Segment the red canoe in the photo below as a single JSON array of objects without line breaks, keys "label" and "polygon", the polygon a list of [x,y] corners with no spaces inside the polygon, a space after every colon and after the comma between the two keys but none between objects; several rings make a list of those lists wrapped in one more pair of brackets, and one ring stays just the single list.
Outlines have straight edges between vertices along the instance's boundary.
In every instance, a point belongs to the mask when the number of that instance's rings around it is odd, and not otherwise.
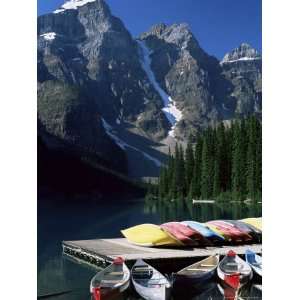
[{"label": "red canoe", "polygon": [[198,232],[192,229],[185,225],[178,222],[169,222],[161,225],[161,228],[167,232],[169,234],[186,245],[191,246],[195,246],[202,242],[204,242],[204,239],[202,235]]},{"label": "red canoe", "polygon": [[251,236],[247,233],[240,230],[232,224],[219,220],[215,220],[217,221],[210,221],[206,223],[213,225],[217,228],[232,240],[236,242],[246,242],[252,240]]}]

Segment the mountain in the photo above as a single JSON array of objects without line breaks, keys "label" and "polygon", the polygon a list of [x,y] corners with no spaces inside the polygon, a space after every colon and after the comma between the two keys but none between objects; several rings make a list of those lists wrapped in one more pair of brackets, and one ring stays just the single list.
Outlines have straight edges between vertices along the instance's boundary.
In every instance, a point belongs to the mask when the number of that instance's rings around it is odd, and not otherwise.
[{"label": "mountain", "polygon": [[236,115],[245,115],[256,114],[260,119],[262,110],[262,62],[260,54],[248,44],[244,43],[237,48],[226,54],[221,62],[223,74],[228,81],[231,82],[233,87],[231,91],[231,96],[235,99],[235,103],[234,111]]},{"label": "mountain", "polygon": [[103,0],[73,0],[66,3],[52,13],[40,16],[38,20],[38,66],[38,134],[45,147],[54,151],[70,152],[77,157],[136,178],[157,176],[161,164],[165,161],[168,148],[178,141],[184,143],[189,136],[208,126],[212,126],[220,122],[253,113],[261,115],[261,59],[258,53],[247,44],[243,44],[238,48],[227,54],[221,62],[206,53],[199,45],[187,24],[156,25],[136,39],[132,37],[120,19],[112,15],[108,6]]}]

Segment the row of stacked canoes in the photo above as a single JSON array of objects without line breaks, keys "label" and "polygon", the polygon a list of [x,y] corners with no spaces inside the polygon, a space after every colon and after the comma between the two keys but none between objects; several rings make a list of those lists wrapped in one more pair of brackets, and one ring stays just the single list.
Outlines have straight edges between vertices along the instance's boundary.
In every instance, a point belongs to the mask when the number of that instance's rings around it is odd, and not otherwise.
[{"label": "row of stacked canoes", "polygon": [[174,247],[174,246],[179,247],[189,246],[190,247],[234,244],[261,243],[262,237],[262,222],[261,218],[249,218],[241,220],[216,220],[203,223],[192,221],[170,222],[159,225],[151,224],[141,224],[127,229],[121,230],[122,234],[126,237],[129,242],[140,246],[151,247],[167,246]]},{"label": "row of stacked canoes", "polygon": [[117,258],[110,266],[96,274],[92,279],[90,285],[90,290],[93,300],[101,300],[113,293],[118,292],[123,292],[130,284],[130,277],[134,288],[139,295],[144,299],[151,300],[166,300],[170,298],[172,288],[183,288],[187,293],[187,288],[198,286],[200,288],[204,287],[217,275],[221,284],[226,288],[227,287],[236,291],[251,280],[254,274],[261,279],[262,275],[262,262],[261,257],[248,249],[245,254],[245,261],[234,252],[231,249],[221,261],[219,255],[214,255],[186,267],[168,277],[165,276],[149,264],[140,259],[136,261],[130,271],[121,257]]}]

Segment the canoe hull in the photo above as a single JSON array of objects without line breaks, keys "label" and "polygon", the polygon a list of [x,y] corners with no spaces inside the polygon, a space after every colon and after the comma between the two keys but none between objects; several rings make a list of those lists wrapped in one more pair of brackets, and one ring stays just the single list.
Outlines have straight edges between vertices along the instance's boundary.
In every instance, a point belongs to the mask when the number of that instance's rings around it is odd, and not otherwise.
[{"label": "canoe hull", "polygon": [[[252,269],[251,268],[247,263],[247,262],[243,260],[238,256],[233,257],[235,258],[230,258],[230,262],[227,254],[223,259],[218,266],[217,270],[217,274],[220,280],[228,285],[234,289],[238,289],[244,285],[252,279],[253,275]],[[235,271],[231,270],[231,271],[228,270],[229,264],[230,263],[230,264],[234,263],[237,267]]]},{"label": "canoe hull", "polygon": [[224,237],[216,233],[203,224],[195,221],[184,221],[182,223],[197,231],[205,237],[203,238],[206,238],[208,242],[215,244],[219,244],[223,242],[224,241]]},{"label": "canoe hull", "polygon": [[219,261],[219,255],[214,255],[186,267],[174,274],[172,274],[172,280],[174,286],[196,286],[196,285],[200,286],[206,283],[212,279],[215,275],[216,271]]},{"label": "canoe hull", "polygon": [[173,274],[172,278],[174,286],[192,286],[201,285],[211,280],[215,275],[215,270],[211,271],[209,271],[209,272],[191,276],[182,275],[178,274]]},{"label": "canoe hull", "polygon": [[245,254],[245,258],[247,263],[250,265],[252,269],[254,274],[256,277],[261,279],[262,277],[262,260],[261,256],[260,256],[253,252],[249,250],[247,250]]},{"label": "canoe hull", "polygon": [[131,277],[133,285],[136,291],[139,295],[145,299],[150,300],[169,300],[171,293],[171,285],[165,276],[164,276],[157,270],[142,260],[138,260],[133,266],[131,272]]},{"label": "canoe hull", "polygon": [[165,223],[159,226],[164,230],[164,231],[175,239],[179,241],[185,245],[186,246],[191,246],[189,247],[197,246],[198,244],[198,242],[192,239],[191,236],[192,235],[188,235],[185,227],[187,227],[187,226],[180,223],[174,222],[168,222],[170,223]]},{"label": "canoe hull", "polygon": [[242,219],[241,221],[247,224],[249,224],[253,226],[261,231],[262,231],[262,219],[260,218],[245,218],[247,219]]},{"label": "canoe hull", "polygon": [[170,299],[171,293],[171,288],[162,287],[160,288],[148,288],[146,289],[142,286],[133,281],[133,285],[136,291],[139,295],[145,299],[150,300],[166,300]]},{"label": "canoe hull", "polygon": [[246,242],[251,241],[251,236],[245,232],[240,230],[232,224],[222,220],[215,220],[217,221],[213,221],[207,222],[207,224],[215,226],[220,231],[231,240],[237,243]]},{"label": "canoe hull", "polygon": [[130,272],[125,263],[123,262],[119,262],[115,261],[109,266],[103,270],[99,272],[91,279],[90,286],[90,291],[92,298],[96,300],[102,297],[107,297],[113,294],[121,293],[126,290],[129,286],[130,282]]},{"label": "canoe hull", "polygon": [[225,221],[233,225],[239,229],[240,230],[245,232],[251,236],[252,240],[252,242],[255,242],[260,243],[261,241],[261,231],[260,231],[254,227],[249,224],[241,222],[242,221],[229,220],[227,220]]},{"label": "canoe hull", "polygon": [[[229,274],[231,275],[225,273],[218,269],[217,272],[219,279],[224,283],[230,287],[234,289],[238,289],[245,285],[246,284],[252,279],[253,275],[253,273],[243,274],[244,275],[239,274],[239,281],[237,285],[235,284],[233,279],[234,275]],[[227,279],[226,277],[227,275]]]},{"label": "canoe hull", "polygon": [[163,230],[159,226],[152,224],[142,224],[140,225],[134,226],[124,230],[121,230],[121,232],[127,239],[130,243],[145,247],[166,246],[180,246],[183,244],[171,236]]}]

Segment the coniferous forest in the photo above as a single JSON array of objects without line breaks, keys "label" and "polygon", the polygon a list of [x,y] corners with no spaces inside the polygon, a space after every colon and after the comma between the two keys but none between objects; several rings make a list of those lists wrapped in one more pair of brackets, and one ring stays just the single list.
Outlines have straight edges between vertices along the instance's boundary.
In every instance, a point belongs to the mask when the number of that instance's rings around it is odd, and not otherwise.
[{"label": "coniferous forest", "polygon": [[197,199],[230,200],[261,200],[262,178],[262,133],[261,122],[254,116],[246,119],[236,120],[232,122],[230,126],[225,128],[224,124],[220,123],[216,128],[208,128],[196,137],[192,143],[192,137],[184,150],[182,146],[177,144],[174,153],[169,153],[168,163],[162,168],[158,182],[158,189],[154,189],[160,199],[178,199],[182,198]]}]

